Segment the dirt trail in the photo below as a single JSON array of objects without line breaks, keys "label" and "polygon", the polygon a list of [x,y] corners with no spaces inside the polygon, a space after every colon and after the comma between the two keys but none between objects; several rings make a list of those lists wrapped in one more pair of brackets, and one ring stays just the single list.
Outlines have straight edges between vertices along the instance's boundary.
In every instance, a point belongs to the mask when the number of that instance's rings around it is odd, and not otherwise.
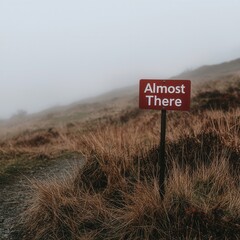
[{"label": "dirt trail", "polygon": [[51,165],[44,167],[39,167],[17,178],[17,180],[12,183],[8,185],[0,185],[0,240],[9,240],[13,238],[11,236],[14,231],[13,225],[18,222],[19,215],[27,208],[27,200],[30,198],[31,194],[30,180],[33,179],[42,180],[49,176],[58,178],[62,177],[75,168],[83,164],[83,160],[79,157],[74,159],[64,159],[52,160]]}]

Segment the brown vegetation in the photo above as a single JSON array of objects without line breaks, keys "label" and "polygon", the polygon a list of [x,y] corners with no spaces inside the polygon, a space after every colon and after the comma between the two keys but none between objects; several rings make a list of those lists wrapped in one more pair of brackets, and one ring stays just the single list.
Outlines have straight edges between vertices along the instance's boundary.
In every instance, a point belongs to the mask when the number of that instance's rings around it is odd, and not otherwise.
[{"label": "brown vegetation", "polygon": [[240,232],[240,202],[239,181],[240,133],[239,122],[235,122],[240,116],[240,110],[236,109],[228,113],[209,111],[197,115],[181,114],[170,114],[168,125],[168,147],[167,151],[169,167],[169,175],[166,184],[166,195],[164,201],[159,198],[156,166],[157,158],[156,150],[158,142],[158,123],[155,113],[142,115],[125,123],[116,123],[93,132],[89,132],[81,136],[77,143],[81,148],[87,160],[86,164],[72,177],[61,182],[39,182],[35,184],[37,191],[31,206],[24,215],[23,222],[25,239],[195,239],[238,239]]},{"label": "brown vegetation", "polygon": [[[0,151],[5,157],[20,154],[30,155],[43,153],[51,157],[59,156],[65,152],[72,153],[77,152],[83,154],[86,160],[85,165],[66,179],[40,182],[34,182],[35,194],[18,227],[19,231],[15,233],[17,239],[35,240],[54,239],[181,239],[239,239],[240,233],[240,193],[239,189],[240,153],[240,109],[236,97],[235,104],[229,105],[227,109],[222,109],[222,105],[216,108],[207,102],[207,107],[201,105],[202,98],[213,101],[216,92],[207,93],[201,93],[195,97],[194,101],[202,106],[195,109],[192,113],[172,112],[168,114],[167,131],[167,147],[168,177],[166,181],[166,194],[163,201],[159,196],[158,173],[159,113],[152,111],[141,111],[137,109],[129,109],[116,115],[99,119],[89,123],[89,129],[79,129],[77,124],[72,124],[62,128],[26,133],[20,136],[9,140],[0,146]],[[225,96],[218,93],[217,99],[225,100]],[[227,88],[226,93],[231,93]]]}]

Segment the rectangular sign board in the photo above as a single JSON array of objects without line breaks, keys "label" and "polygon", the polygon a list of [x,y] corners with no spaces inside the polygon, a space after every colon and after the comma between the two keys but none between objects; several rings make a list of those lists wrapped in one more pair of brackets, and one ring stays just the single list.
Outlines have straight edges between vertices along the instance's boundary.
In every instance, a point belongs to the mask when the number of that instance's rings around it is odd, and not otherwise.
[{"label": "rectangular sign board", "polygon": [[140,80],[139,93],[139,107],[143,109],[167,110],[171,110],[188,111],[190,110],[191,80],[169,80],[145,79]]}]

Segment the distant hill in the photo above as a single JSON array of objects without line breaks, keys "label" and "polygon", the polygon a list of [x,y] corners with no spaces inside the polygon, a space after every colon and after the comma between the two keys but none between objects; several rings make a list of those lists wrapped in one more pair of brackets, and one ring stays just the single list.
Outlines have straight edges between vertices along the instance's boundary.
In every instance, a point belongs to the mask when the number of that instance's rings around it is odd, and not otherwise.
[{"label": "distant hill", "polygon": [[100,118],[104,116],[112,116],[116,114],[129,107],[137,106],[138,97],[137,99],[138,88],[137,85],[113,90],[104,94],[91,98],[76,102],[69,105],[53,107],[40,112],[39,113],[29,114],[23,117],[14,116],[8,120],[0,120],[0,136],[7,136],[11,137],[13,134],[17,134],[21,132],[26,129],[32,129],[47,128],[63,126],[67,124],[82,123],[91,120]]},{"label": "distant hill", "polygon": [[205,81],[214,79],[214,80],[219,77],[223,77],[225,75],[240,75],[240,57],[239,59],[233,60],[231,61],[213,65],[205,65],[201,67],[191,71],[187,71],[173,77],[174,80],[174,78],[197,80],[201,80]]},{"label": "distant hill", "polygon": [[[196,82],[198,81],[205,82],[213,80],[223,79],[237,75],[240,76],[240,58],[227,62],[224,62],[219,64],[211,65],[205,65],[194,70],[184,72],[176,76],[170,78],[173,79],[187,79],[192,80]],[[121,98],[122,100],[127,99],[130,97],[137,96],[138,92],[138,84],[131,86],[114,90],[110,92],[100,95],[94,98],[88,99],[87,98],[84,102],[85,103],[104,102],[115,101]],[[140,81],[136,78],[136,82]],[[83,101],[82,101],[78,103],[82,103]]]},{"label": "distant hill", "polygon": [[[35,129],[68,124],[68,123],[83,122],[94,119],[97,119],[104,116],[112,116],[124,110],[138,106],[138,83],[139,79],[136,79],[136,85],[114,90],[98,96],[73,103],[69,105],[56,107],[47,109],[39,113],[28,115],[23,118],[13,118],[7,121],[0,121],[0,134],[11,134],[11,132],[22,131],[22,129],[31,128]],[[201,89],[196,86],[203,83],[203,87],[200,88],[204,91],[210,88],[214,88],[218,89],[225,88],[237,81],[239,81],[240,71],[240,58],[235,60],[213,65],[206,65],[191,71],[184,72],[176,76],[172,77],[172,79],[187,79],[192,80],[193,86],[192,97],[196,89]]]}]

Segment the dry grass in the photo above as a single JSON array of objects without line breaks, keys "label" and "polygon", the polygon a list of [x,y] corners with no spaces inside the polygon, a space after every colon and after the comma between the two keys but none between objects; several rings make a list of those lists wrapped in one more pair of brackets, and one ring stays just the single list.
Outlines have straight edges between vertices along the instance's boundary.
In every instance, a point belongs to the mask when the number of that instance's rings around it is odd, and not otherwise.
[{"label": "dry grass", "polygon": [[[85,165],[67,178],[60,180],[51,180],[33,183],[35,193],[18,227],[19,231],[16,239],[36,240],[53,239],[113,239],[223,239],[239,239],[240,233],[240,192],[239,188],[240,180],[239,174],[240,166],[240,111],[239,107],[212,110],[212,104],[197,108],[192,113],[172,112],[168,114],[167,129],[167,159],[168,177],[166,181],[166,194],[164,200],[160,199],[158,182],[159,170],[158,162],[159,126],[159,113],[151,111],[141,111],[137,109],[127,110],[118,115],[100,119],[89,123],[90,128],[80,131],[76,125],[55,129],[38,131],[10,139],[6,143],[2,144],[0,150],[4,156],[17,154],[34,155],[43,153],[51,158],[66,152],[77,152],[83,154],[86,159]],[[197,95],[195,101],[201,100],[202,95]]]},{"label": "dry grass", "polygon": [[158,158],[159,115],[153,112],[139,114],[135,117],[123,122],[119,121],[103,126],[97,130],[85,132],[75,142],[72,137],[65,138],[65,143],[73,141],[81,150],[87,160],[86,164],[71,177],[62,181],[35,182],[36,194],[30,207],[26,212],[23,218],[21,227],[25,230],[20,234],[23,239],[183,239],[238,239],[240,232],[240,196],[239,185],[240,131],[239,124],[240,110],[237,108],[226,113],[211,110],[199,113],[190,114],[184,113],[172,113],[168,115],[167,154],[169,175],[166,184],[166,196],[162,202],[159,194],[157,162]]}]

